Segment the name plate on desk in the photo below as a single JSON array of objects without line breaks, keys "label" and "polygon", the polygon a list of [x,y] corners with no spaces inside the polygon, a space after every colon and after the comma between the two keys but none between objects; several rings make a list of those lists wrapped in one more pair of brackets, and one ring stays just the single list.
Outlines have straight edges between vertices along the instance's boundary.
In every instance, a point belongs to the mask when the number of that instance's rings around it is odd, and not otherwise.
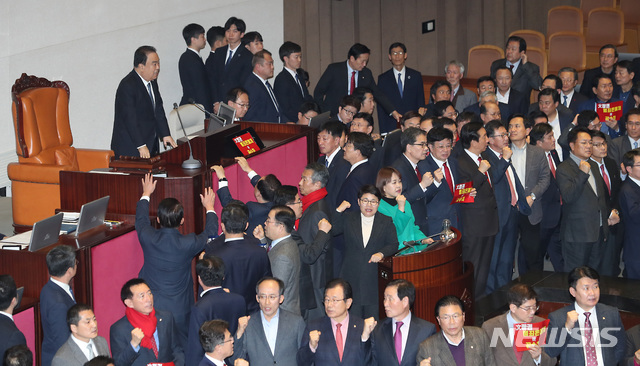
[{"label": "name plate on desk", "polygon": [[148,171],[159,172],[165,170],[166,163],[160,154],[154,157],[148,158],[132,157],[126,156],[122,156],[117,160],[111,160],[109,167],[116,171]]}]

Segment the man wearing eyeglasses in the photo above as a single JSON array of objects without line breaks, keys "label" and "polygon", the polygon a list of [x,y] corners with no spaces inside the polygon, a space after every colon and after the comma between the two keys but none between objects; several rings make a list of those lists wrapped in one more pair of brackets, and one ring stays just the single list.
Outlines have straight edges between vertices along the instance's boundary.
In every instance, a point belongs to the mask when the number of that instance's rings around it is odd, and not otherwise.
[{"label": "man wearing eyeglasses", "polygon": [[256,299],[260,307],[259,311],[238,320],[239,327],[235,337],[236,347],[234,358],[241,358],[248,359],[252,366],[271,366],[276,364],[282,366],[297,366],[296,355],[304,333],[305,323],[301,316],[279,308],[283,301],[285,288],[282,280],[272,277],[265,277],[256,284]]},{"label": "man wearing eyeglasses", "polygon": [[507,366],[552,366],[556,364],[556,359],[550,357],[545,353],[540,345],[533,346],[526,351],[517,351],[514,346],[515,337],[514,326],[519,323],[536,323],[545,320],[535,315],[538,309],[536,292],[527,284],[519,283],[510,288],[507,294],[507,299],[509,306],[509,311],[505,314],[497,316],[484,322],[482,327],[491,341],[493,354],[496,360],[496,363]]},{"label": "man wearing eyeglasses", "polygon": [[238,87],[230,90],[227,94],[227,104],[236,110],[234,121],[241,121],[244,117],[250,107],[250,102],[248,93],[244,88]]},{"label": "man wearing eyeglasses", "polygon": [[[228,329],[227,321],[215,319],[207,322],[203,324],[199,331],[200,342],[206,353],[198,365],[201,366],[217,366],[226,365],[224,360],[234,354],[234,339]],[[234,364],[237,366],[249,366],[246,360],[238,358]]]}]

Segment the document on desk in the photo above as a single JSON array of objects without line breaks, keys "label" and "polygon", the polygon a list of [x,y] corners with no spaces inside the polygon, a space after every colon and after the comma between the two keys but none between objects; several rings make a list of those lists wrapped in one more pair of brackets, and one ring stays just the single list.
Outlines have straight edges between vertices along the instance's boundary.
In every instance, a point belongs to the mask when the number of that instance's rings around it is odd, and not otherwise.
[{"label": "document on desk", "polygon": [[2,249],[19,250],[24,249],[28,247],[30,243],[32,234],[32,230],[19,234],[0,240],[0,244],[2,245]]}]

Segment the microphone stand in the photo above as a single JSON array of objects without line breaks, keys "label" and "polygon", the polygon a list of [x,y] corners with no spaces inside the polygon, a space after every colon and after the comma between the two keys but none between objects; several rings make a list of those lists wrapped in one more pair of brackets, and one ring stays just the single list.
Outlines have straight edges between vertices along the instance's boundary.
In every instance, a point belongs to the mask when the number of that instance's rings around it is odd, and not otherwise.
[{"label": "microphone stand", "polygon": [[185,137],[186,137],[189,148],[190,154],[189,158],[182,163],[182,169],[198,169],[202,167],[201,162],[193,158],[192,151],[192,146],[191,148],[189,137],[188,137],[184,128],[178,108],[178,104],[174,102],[173,106],[176,113]]},{"label": "microphone stand", "polygon": [[190,97],[189,102],[189,103],[193,105],[208,116],[210,120],[217,122],[220,126],[224,127],[226,122],[227,121],[221,121],[221,118],[211,113],[205,109],[203,108],[198,104],[191,98]]}]

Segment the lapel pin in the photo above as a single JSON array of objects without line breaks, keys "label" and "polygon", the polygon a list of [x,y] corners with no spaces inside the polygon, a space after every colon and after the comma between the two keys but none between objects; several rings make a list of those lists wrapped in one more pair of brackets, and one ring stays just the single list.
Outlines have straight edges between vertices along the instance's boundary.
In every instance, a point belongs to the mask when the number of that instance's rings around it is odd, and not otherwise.
[{"label": "lapel pin", "polygon": [[410,79],[411,77],[412,76],[407,76],[407,79]]},{"label": "lapel pin", "polygon": [[470,348],[473,349],[474,347],[475,346],[471,345]]}]

